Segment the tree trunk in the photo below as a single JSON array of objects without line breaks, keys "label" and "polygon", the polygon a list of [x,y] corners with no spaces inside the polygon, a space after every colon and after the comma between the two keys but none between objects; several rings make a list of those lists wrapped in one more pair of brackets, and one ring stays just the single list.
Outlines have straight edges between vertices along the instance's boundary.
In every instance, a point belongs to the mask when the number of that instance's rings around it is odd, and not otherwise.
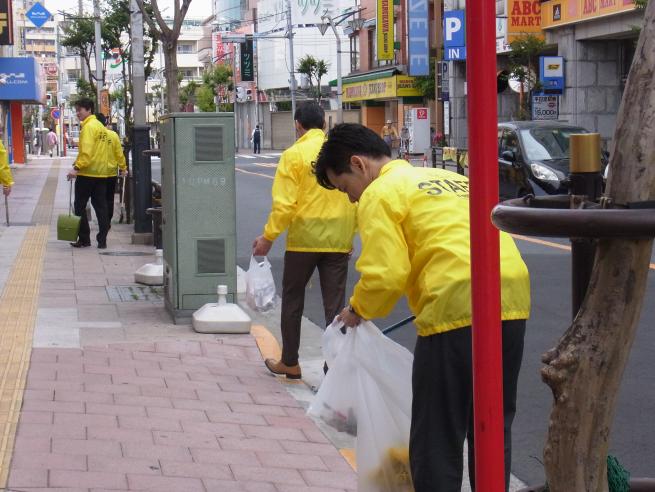
[{"label": "tree trunk", "polygon": [[173,112],[180,111],[179,93],[178,70],[176,55],[177,47],[177,40],[168,39],[163,41],[165,62],[165,74],[167,86],[167,101],[169,112]]},{"label": "tree trunk", "polygon": [[[595,264],[587,295],[572,325],[560,340],[558,346],[543,356],[542,378],[551,388],[554,398],[544,459],[548,484],[551,492],[568,492],[572,491],[603,492],[608,491],[606,462],[610,433],[618,390],[636,332],[645,291],[653,239],[603,239],[598,242]],[[650,1],[646,9],[645,20],[619,112],[611,157],[611,167],[607,193],[614,204],[655,199],[655,27],[655,2]]]}]

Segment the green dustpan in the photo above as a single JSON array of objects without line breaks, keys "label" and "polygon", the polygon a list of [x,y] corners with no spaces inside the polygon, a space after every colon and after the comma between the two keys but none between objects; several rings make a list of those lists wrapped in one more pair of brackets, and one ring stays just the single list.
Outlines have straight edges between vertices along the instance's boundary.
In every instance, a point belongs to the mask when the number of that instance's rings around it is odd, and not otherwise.
[{"label": "green dustpan", "polygon": [[67,216],[63,214],[58,216],[57,225],[57,240],[61,240],[75,242],[78,238],[81,217],[72,215],[72,182],[71,180],[69,195],[69,212]]}]

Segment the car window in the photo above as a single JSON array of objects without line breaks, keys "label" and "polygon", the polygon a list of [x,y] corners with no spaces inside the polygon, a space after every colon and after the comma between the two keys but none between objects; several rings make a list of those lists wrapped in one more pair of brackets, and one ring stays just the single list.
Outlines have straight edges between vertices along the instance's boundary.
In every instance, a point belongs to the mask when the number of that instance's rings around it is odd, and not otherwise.
[{"label": "car window", "polygon": [[523,141],[526,157],[531,160],[546,160],[565,159],[569,157],[569,144],[570,134],[589,133],[582,128],[572,127],[546,127],[520,130]]},{"label": "car window", "polygon": [[502,153],[506,151],[510,151],[514,153],[515,157],[518,157],[520,152],[518,139],[516,133],[510,130],[505,130],[503,134],[502,143],[501,143],[499,155],[502,156]]}]

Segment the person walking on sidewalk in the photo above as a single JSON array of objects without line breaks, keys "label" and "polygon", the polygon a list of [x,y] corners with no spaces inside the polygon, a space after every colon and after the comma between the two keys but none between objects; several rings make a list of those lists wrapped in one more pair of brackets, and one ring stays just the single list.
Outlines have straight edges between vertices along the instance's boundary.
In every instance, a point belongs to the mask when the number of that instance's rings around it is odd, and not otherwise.
[{"label": "person walking on sidewalk", "polygon": [[127,176],[127,170],[126,161],[119,135],[114,124],[108,124],[105,115],[101,113],[96,113],[95,116],[105,128],[108,134],[110,150],[109,171],[110,175],[106,180],[107,213],[109,222],[109,229],[111,229],[111,221],[113,217],[116,185],[117,183],[117,173],[122,177]]},{"label": "person walking on sidewalk", "polygon": [[252,135],[253,149],[253,153],[258,154],[256,153],[261,153],[261,131],[259,125],[256,125],[256,127],[253,131]]},{"label": "person walking on sidewalk", "polygon": [[[463,443],[469,439],[469,463],[473,463],[474,446],[472,401],[471,310],[470,238],[468,178],[442,169],[416,168],[404,160],[392,160],[390,151],[375,132],[358,124],[340,124],[331,130],[315,164],[316,179],[326,189],[337,189],[347,194],[351,201],[358,201],[358,222],[363,250],[356,266],[360,276],[347,307],[338,315],[346,326],[355,327],[364,319],[386,317],[401,296],[406,295],[416,320],[418,335],[414,353],[412,418],[409,449],[412,477],[416,492],[460,492],[463,472]],[[511,427],[516,408],[517,381],[522,360],[524,334],[530,307],[530,288],[528,271],[512,238],[500,232],[500,249],[502,296],[503,380],[506,485],[509,481],[511,458]],[[469,471],[474,490],[474,470],[472,465]]]},{"label": "person walking on sidewalk", "polygon": [[52,128],[50,128],[46,138],[48,146],[49,154],[50,157],[53,157],[53,150],[56,149],[56,155],[58,155],[58,140],[57,135]]},{"label": "person walking on sidewalk", "polygon": [[389,149],[392,149],[394,141],[398,139],[398,133],[396,129],[393,125],[391,120],[387,120],[385,125],[382,128],[381,132],[381,136],[385,143],[388,145]]},{"label": "person walking on sidewalk", "polygon": [[262,235],[256,238],[253,244],[253,256],[266,256],[274,241],[283,231],[288,230],[282,284],[281,328],[282,334],[282,360],[266,359],[266,367],[273,373],[295,379],[301,378],[301,369],[298,362],[302,314],[304,309],[305,288],[315,269],[319,271],[326,325],[332,321],[345,302],[345,290],[349,258],[356,226],[356,208],[346,197],[335,191],[326,190],[318,185],[312,173],[312,165],[324,140],[325,115],[323,110],[316,102],[305,102],[297,108],[294,117],[298,140],[281,155],[272,187],[272,209]]},{"label": "person walking on sidewalk", "polygon": [[3,196],[9,196],[14,182],[9,164],[9,158],[8,153],[6,149],[3,144],[1,137],[0,140],[0,185],[2,185],[3,191]]},{"label": "person walking on sidewalk", "polygon": [[86,207],[90,197],[98,221],[99,231],[96,237],[99,249],[107,249],[106,241],[109,228],[106,193],[106,178],[111,177],[110,162],[110,147],[108,134],[104,126],[99,122],[94,114],[94,102],[87,98],[80,98],[75,103],[76,113],[81,125],[79,141],[79,152],[72,169],[67,176],[69,180],[76,179],[75,190],[74,208],[75,214],[81,217],[78,240],[70,245],[76,248],[90,247],[91,243],[90,238],[90,230],[86,212]]}]

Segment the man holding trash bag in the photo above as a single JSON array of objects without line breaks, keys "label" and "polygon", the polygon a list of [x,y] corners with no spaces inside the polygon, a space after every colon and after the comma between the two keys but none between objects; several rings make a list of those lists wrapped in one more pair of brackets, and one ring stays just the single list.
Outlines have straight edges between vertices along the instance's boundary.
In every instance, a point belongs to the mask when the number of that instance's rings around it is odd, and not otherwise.
[{"label": "man holding trash bag", "polygon": [[[418,334],[415,350],[412,380],[413,396],[410,441],[410,463],[416,492],[460,492],[463,472],[463,443],[466,438],[469,443],[469,462],[473,464],[473,394],[472,390],[470,240],[468,189],[468,178],[441,169],[415,168],[404,160],[392,160],[389,149],[378,135],[361,125],[341,124],[331,129],[315,163],[315,173],[319,184],[329,189],[337,189],[347,194],[351,201],[358,201],[358,222],[363,250],[356,266],[361,275],[347,306],[339,316],[347,326],[355,327],[361,320],[383,317],[389,314],[399,298],[405,294],[416,319]],[[511,428],[516,406],[517,381],[522,359],[524,333],[530,307],[529,273],[510,235],[500,233],[502,301],[504,416],[505,439],[505,476],[508,485],[511,461]],[[474,487],[473,465],[468,470]]]},{"label": "man holding trash bag", "polygon": [[272,373],[294,379],[301,379],[301,370],[298,363],[301,323],[304,306],[305,288],[315,269],[319,271],[326,325],[330,323],[344,304],[349,255],[356,226],[356,207],[342,194],[319,186],[312,172],[312,165],[325,139],[324,129],[325,125],[323,109],[316,102],[305,102],[297,108],[294,117],[298,140],[282,154],[276,172],[272,188],[272,209],[262,235],[256,238],[253,244],[253,256],[266,256],[274,241],[283,231],[288,230],[287,237],[282,285],[281,327],[282,337],[282,360],[266,359],[265,364]]}]

